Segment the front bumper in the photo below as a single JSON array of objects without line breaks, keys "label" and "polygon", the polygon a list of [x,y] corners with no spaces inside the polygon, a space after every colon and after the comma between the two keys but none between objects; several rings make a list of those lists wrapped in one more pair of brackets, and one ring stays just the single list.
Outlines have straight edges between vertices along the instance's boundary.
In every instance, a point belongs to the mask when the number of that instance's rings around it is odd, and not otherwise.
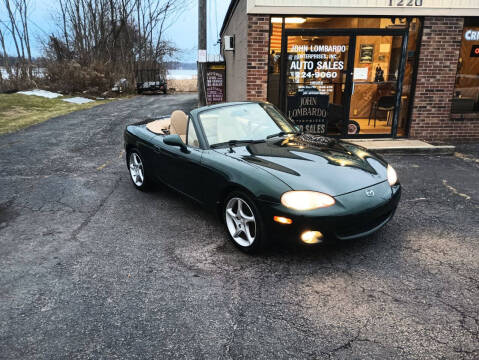
[{"label": "front bumper", "polygon": [[[263,202],[259,204],[265,225],[267,234],[272,237],[285,237],[295,239],[300,239],[301,234],[306,231],[320,231],[326,239],[332,239],[347,240],[367,236],[380,229],[393,217],[401,196],[401,186],[398,184],[392,187],[386,181],[370,187],[335,197],[336,203],[331,207],[302,212],[286,208],[282,204]],[[280,224],[272,220],[274,216],[286,217],[292,220],[292,224]],[[366,196],[366,190],[373,190],[374,196]]]}]

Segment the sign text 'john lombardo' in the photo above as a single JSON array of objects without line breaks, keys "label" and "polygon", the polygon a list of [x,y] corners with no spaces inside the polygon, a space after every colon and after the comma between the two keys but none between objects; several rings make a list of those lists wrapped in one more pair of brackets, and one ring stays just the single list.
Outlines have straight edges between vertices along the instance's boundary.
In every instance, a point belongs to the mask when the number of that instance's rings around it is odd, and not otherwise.
[{"label": "sign text 'john lombardo'", "polygon": [[298,92],[297,94],[287,97],[288,105],[287,115],[301,130],[308,133],[321,134],[325,134],[327,131],[327,121],[329,101],[329,95],[303,95]]},{"label": "sign text 'john lombardo'", "polygon": [[289,55],[290,65],[290,73],[292,78],[305,78],[318,79],[331,78],[333,79],[338,77],[338,72],[344,69],[344,60],[340,60],[343,56],[340,53],[344,53],[348,50],[346,45],[292,45],[291,52],[297,53]]}]

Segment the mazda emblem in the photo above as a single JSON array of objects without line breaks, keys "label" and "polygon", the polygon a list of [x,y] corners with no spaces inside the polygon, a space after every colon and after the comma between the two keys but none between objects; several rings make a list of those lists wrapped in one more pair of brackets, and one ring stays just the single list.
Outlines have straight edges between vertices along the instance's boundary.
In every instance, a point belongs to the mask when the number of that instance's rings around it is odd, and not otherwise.
[{"label": "mazda emblem", "polygon": [[366,196],[371,197],[375,195],[374,191],[372,189],[368,189],[366,191],[365,190]]}]

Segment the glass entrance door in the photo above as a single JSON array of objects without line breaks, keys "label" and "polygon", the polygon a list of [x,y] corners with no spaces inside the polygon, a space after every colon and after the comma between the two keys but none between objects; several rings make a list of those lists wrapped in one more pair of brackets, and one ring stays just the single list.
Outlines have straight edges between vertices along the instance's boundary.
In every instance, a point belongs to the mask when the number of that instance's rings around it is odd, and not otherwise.
[{"label": "glass entrance door", "polygon": [[345,117],[349,114],[350,73],[349,68],[350,60],[351,36],[330,35],[306,36],[286,36],[286,55],[285,68],[285,105],[286,115],[292,120],[305,132],[320,134],[339,135],[344,132]]},{"label": "glass entrance door", "polygon": [[[396,108],[396,100],[398,93],[398,82],[400,74],[400,67],[402,52],[402,44],[403,36],[365,35],[356,36],[354,60],[353,82],[349,113],[349,134],[372,135],[391,135]],[[407,106],[403,105],[399,111],[406,111]]]},{"label": "glass entrance door", "polygon": [[399,100],[398,84],[401,76],[401,66],[404,66],[403,33],[395,31],[364,35],[353,30],[348,33],[344,30],[339,32],[323,31],[309,31],[302,35],[286,33],[282,46],[282,56],[285,60],[282,64],[283,100],[282,107],[288,117],[292,120],[304,131],[309,133],[345,136],[392,136],[396,121],[406,116],[407,100]]}]

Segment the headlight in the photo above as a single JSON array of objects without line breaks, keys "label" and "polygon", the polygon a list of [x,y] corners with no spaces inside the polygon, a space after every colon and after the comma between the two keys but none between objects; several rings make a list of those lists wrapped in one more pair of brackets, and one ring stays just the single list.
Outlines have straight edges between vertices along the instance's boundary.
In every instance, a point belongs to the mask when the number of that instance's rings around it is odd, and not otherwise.
[{"label": "headlight", "polygon": [[396,171],[395,171],[391,165],[388,165],[387,170],[387,177],[389,185],[392,186],[396,184],[398,179]]},{"label": "headlight", "polygon": [[331,206],[335,204],[334,198],[329,195],[323,193],[311,191],[290,191],[285,193],[281,197],[281,202],[285,207],[290,208],[296,210],[309,210]]}]

